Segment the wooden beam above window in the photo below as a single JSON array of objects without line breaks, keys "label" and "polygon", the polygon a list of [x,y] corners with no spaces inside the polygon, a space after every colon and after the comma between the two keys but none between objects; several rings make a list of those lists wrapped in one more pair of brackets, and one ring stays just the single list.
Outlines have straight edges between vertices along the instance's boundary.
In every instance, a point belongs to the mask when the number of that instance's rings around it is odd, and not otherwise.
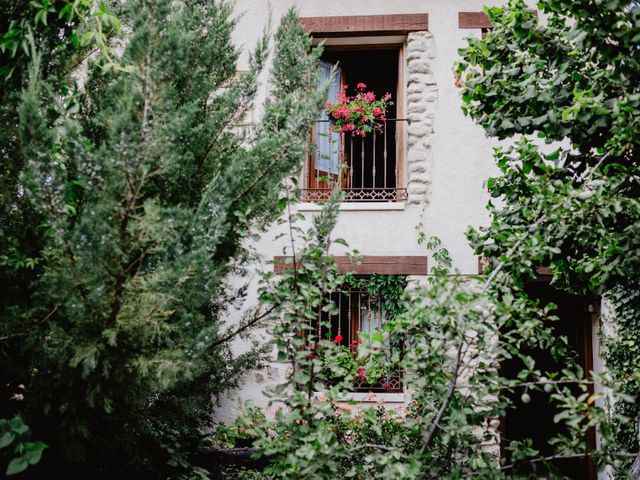
[{"label": "wooden beam above window", "polygon": [[459,24],[459,29],[486,29],[491,28],[491,24],[487,15],[483,12],[458,12]]},{"label": "wooden beam above window", "polygon": [[[426,275],[428,271],[427,268],[427,256],[366,256],[362,258],[360,264],[356,265],[352,264],[348,256],[336,256],[335,259],[341,273],[352,273],[364,275],[377,274],[402,275]],[[293,267],[292,261],[291,257],[277,256],[274,259],[274,272],[278,275]]]},{"label": "wooden beam above window", "polygon": [[[458,12],[459,24],[459,29],[476,29],[487,30],[492,28],[492,25],[487,15],[483,12]],[[538,14],[538,10],[532,10],[533,13],[537,18]]]},{"label": "wooden beam above window", "polygon": [[[553,276],[551,269],[548,267],[537,267],[536,272],[538,280],[543,279],[551,280],[549,278]],[[486,268],[491,268],[491,260],[485,257],[481,256],[478,259],[478,274],[483,274]]]},{"label": "wooden beam above window", "polygon": [[306,32],[316,37],[332,37],[407,34],[414,31],[428,30],[428,14],[424,13],[414,14],[372,15],[342,16],[312,17],[301,17],[300,21],[303,25]]}]

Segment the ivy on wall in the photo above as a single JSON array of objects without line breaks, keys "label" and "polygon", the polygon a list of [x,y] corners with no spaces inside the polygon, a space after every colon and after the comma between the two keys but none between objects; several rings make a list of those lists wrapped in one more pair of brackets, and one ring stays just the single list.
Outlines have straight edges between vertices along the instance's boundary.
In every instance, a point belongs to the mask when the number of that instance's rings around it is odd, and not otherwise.
[{"label": "ivy on wall", "polygon": [[404,294],[408,283],[406,277],[402,275],[395,275],[375,274],[367,276],[358,276],[354,274],[347,274],[345,278],[345,283],[349,284],[352,288],[359,288],[366,291],[372,295],[380,298],[384,313],[387,320],[391,320],[395,318],[406,310],[403,301]]},{"label": "ivy on wall", "polygon": [[[606,297],[611,303],[614,310],[615,334],[603,337],[603,354],[607,367],[619,372],[624,372],[624,377],[620,379],[623,383],[623,392],[634,398],[639,398],[640,392],[640,291],[636,288],[628,288],[624,286],[620,286],[607,293]],[[640,405],[636,402],[617,402],[614,406],[614,412],[636,420],[632,422],[624,423],[618,422],[614,423],[616,437],[620,451],[634,451],[637,447],[640,436]]]}]

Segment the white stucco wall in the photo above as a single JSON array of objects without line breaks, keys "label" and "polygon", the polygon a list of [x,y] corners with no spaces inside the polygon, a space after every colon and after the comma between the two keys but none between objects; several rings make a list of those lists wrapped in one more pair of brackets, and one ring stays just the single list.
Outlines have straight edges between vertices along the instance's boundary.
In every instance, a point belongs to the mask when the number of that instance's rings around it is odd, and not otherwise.
[{"label": "white stucco wall", "polygon": [[[439,237],[452,256],[456,268],[463,274],[477,274],[477,258],[468,246],[464,233],[469,226],[479,226],[488,222],[486,179],[498,173],[492,158],[492,148],[498,144],[485,136],[483,130],[462,114],[459,88],[454,83],[454,64],[458,58],[457,50],[465,45],[464,37],[481,35],[479,30],[462,30],[458,28],[458,11],[481,11],[484,4],[504,3],[473,0],[353,0],[349,2],[333,0],[236,0],[236,10],[240,16],[233,40],[245,50],[238,68],[245,69],[247,52],[263,32],[270,11],[274,27],[289,6],[296,5],[300,16],[365,15],[408,13],[427,13],[429,17],[429,31],[410,34],[405,45],[405,102],[405,112],[412,122],[405,132],[405,184],[409,190],[409,201],[399,210],[342,210],[334,235],[347,241],[351,249],[356,248],[364,255],[425,255],[424,249],[417,244],[416,226],[421,224],[426,235]],[[264,388],[279,383],[288,369],[288,365],[271,362],[268,366],[247,376],[242,387],[222,399],[218,417],[224,419],[234,416],[234,402],[248,399],[265,406],[267,400],[262,393]],[[277,238],[286,226],[275,226],[254,245],[263,260],[257,268],[270,268],[266,262],[290,247],[288,237]],[[250,280],[247,307],[255,304],[257,281],[255,277]],[[239,339],[234,346],[240,352],[249,344]],[[267,91],[263,87],[258,98],[258,105],[264,100]],[[427,108],[412,108],[412,101],[427,105]],[[314,214],[313,207],[304,211],[308,219]],[[337,245],[333,253],[343,254],[344,248]],[[256,339],[266,338],[267,332],[257,332]],[[231,322],[241,314],[231,314]]]}]

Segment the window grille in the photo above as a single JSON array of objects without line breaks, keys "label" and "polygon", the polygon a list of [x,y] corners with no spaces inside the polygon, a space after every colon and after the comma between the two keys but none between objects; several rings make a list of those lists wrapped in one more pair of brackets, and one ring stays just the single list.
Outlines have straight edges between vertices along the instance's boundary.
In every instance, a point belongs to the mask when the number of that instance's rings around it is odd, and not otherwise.
[{"label": "window grille", "polygon": [[373,131],[365,137],[342,132],[330,132],[329,120],[317,120],[313,137],[314,141],[310,149],[305,167],[302,200],[309,202],[324,201],[329,198],[334,187],[339,184],[345,195],[344,202],[399,202],[407,200],[407,189],[401,188],[402,182],[400,175],[400,160],[396,155],[396,147],[398,132],[397,124],[407,119],[388,119],[377,123]]},{"label": "window grille", "polygon": [[[386,320],[381,298],[362,289],[348,287],[327,296],[327,301],[332,301],[337,308],[330,312],[324,312],[321,305],[318,309],[318,315],[313,328],[317,338],[329,339],[341,345],[350,349],[356,357],[357,351],[359,345],[368,340],[361,333],[373,334],[377,332],[384,334],[383,329]],[[401,346],[393,343],[387,336],[383,343],[383,357],[389,360],[389,371],[373,383],[369,383],[365,375],[357,375],[354,384],[354,392],[402,392],[402,372],[395,366],[391,365],[391,359],[394,352],[400,353]]]}]

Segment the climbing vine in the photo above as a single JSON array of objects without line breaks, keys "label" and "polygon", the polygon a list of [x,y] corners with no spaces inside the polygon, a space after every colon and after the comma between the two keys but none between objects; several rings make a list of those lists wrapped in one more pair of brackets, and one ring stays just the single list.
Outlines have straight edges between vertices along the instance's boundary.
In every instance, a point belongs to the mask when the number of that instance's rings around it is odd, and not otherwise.
[{"label": "climbing vine", "polygon": [[406,310],[403,300],[406,288],[408,283],[406,276],[400,275],[374,274],[367,276],[359,276],[352,274],[346,274],[345,282],[352,287],[362,289],[372,295],[380,298],[382,307],[387,320],[391,320],[395,318]]},{"label": "climbing vine", "polygon": [[[620,286],[607,293],[606,298],[612,307],[615,325],[614,330],[603,336],[603,356],[608,367],[618,372],[622,372],[622,393],[636,399],[640,394],[640,292],[635,288]],[[634,422],[614,422],[614,434],[621,451],[632,451],[637,448],[638,440],[640,436],[640,405],[636,402],[616,402],[613,408],[615,414],[634,419]]]}]

